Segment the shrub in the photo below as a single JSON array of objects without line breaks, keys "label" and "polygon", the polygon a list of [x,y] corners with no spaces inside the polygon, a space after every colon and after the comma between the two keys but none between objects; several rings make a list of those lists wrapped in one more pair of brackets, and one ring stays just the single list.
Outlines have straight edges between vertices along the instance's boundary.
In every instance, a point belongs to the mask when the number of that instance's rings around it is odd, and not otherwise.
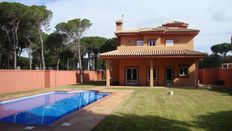
[{"label": "shrub", "polygon": [[222,80],[215,80],[213,84],[216,85],[220,86],[224,86],[224,81]]}]

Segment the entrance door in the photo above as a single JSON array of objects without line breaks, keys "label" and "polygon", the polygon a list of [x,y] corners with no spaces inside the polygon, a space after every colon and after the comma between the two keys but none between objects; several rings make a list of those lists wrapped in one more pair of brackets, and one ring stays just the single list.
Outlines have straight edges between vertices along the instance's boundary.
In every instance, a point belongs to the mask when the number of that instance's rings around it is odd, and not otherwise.
[{"label": "entrance door", "polygon": [[129,67],[131,68],[126,68],[126,85],[137,85],[138,81],[138,69],[134,67]]},{"label": "entrance door", "polygon": [[166,85],[169,85],[167,86],[172,85],[173,79],[173,68],[171,67],[167,67],[166,70]]}]

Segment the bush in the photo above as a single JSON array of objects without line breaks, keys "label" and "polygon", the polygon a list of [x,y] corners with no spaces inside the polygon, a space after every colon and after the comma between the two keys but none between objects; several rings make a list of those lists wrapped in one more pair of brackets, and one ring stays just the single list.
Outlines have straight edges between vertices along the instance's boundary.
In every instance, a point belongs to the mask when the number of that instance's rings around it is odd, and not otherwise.
[{"label": "bush", "polygon": [[222,60],[222,56],[221,56],[217,54],[212,54],[207,56],[203,59],[204,60],[200,62],[199,65],[200,68],[216,68],[220,66],[220,65],[223,61]]},{"label": "bush", "polygon": [[224,81],[222,80],[215,80],[213,84],[216,85],[220,86],[224,86]]}]

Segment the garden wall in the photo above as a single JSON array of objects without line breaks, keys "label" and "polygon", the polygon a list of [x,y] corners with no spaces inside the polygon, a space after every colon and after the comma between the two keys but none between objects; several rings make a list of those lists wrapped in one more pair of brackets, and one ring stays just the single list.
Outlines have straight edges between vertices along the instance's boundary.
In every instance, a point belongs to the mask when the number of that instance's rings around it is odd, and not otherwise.
[{"label": "garden wall", "polygon": [[[39,70],[0,70],[0,93],[6,93],[20,91],[32,90],[34,89],[47,88],[60,86],[79,83],[79,71],[66,71],[46,70],[47,71]],[[84,71],[84,82],[102,80],[102,71]]]},{"label": "garden wall", "polygon": [[213,85],[215,81],[219,80],[223,80],[224,84],[225,87],[229,87],[232,88],[232,69],[199,69],[199,80],[201,84]]}]

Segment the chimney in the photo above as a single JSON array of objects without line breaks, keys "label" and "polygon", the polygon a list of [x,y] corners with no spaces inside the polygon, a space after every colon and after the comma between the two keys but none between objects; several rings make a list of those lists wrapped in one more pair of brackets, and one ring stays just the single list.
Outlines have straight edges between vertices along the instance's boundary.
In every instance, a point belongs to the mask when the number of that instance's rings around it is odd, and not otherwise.
[{"label": "chimney", "polygon": [[123,21],[121,20],[116,20],[116,32],[121,31],[122,31],[123,25]]}]

